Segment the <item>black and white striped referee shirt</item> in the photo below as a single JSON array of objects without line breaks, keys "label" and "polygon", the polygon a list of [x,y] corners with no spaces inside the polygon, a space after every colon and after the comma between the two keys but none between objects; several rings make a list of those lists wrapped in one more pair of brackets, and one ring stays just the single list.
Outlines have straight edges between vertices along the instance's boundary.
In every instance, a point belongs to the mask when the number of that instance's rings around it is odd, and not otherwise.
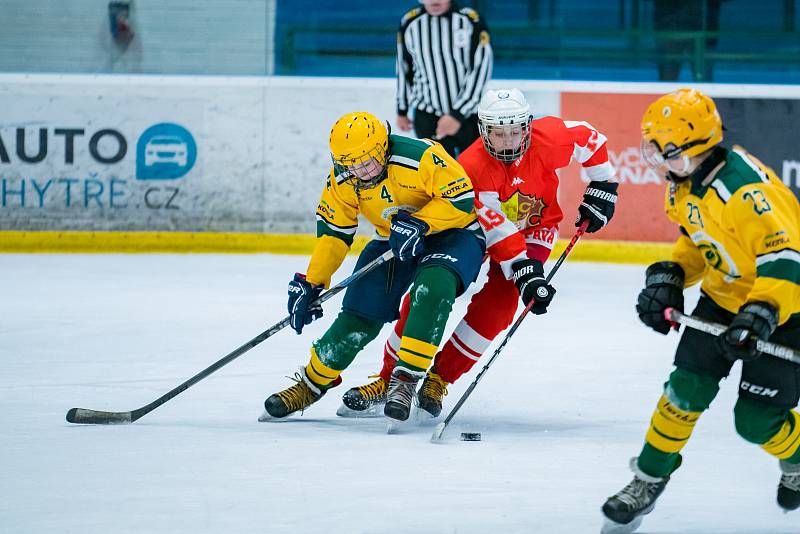
[{"label": "black and white striped referee shirt", "polygon": [[475,114],[486,83],[491,77],[493,58],[488,29],[485,23],[475,10],[468,8],[459,8],[453,5],[449,11],[439,16],[430,16],[423,7],[412,9],[403,17],[398,34],[397,53],[397,115],[406,115],[410,109],[419,109],[439,116],[449,114],[460,120]]}]

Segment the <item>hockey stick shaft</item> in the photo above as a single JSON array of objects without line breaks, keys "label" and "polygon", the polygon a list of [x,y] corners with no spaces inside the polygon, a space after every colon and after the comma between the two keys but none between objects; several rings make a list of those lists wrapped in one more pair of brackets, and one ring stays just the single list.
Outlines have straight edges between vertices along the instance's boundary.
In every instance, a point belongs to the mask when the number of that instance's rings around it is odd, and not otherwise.
[{"label": "hockey stick shaft", "polygon": [[[728,328],[724,325],[684,314],[673,308],[667,308],[664,312],[665,319],[709,334],[717,336],[723,333]],[[756,348],[762,352],[800,365],[800,351],[781,345],[761,340],[757,340]]]},{"label": "hockey stick shaft", "polygon": [[[288,325],[291,318],[287,317],[282,320],[205,369],[150,403],[144,406],[129,412],[109,412],[78,408],[71,408],[66,415],[66,420],[71,423],[82,424],[125,424],[133,422],[157,408],[212,374],[258,345]],[[393,252],[389,250],[360,269],[324,293],[316,300],[317,304],[322,304],[347,287],[353,282],[375,269],[393,257]]]},{"label": "hockey stick shaft", "polygon": [[[498,356],[530,311],[536,300],[532,300],[525,308],[516,320],[500,344],[455,405],[444,421],[437,426],[431,440],[436,440],[440,439],[442,434],[462,406],[471,394],[483,376]],[[549,283],[561,266],[585,231],[588,225],[588,221],[584,221],[577,231],[551,270],[546,278],[546,282]]]}]

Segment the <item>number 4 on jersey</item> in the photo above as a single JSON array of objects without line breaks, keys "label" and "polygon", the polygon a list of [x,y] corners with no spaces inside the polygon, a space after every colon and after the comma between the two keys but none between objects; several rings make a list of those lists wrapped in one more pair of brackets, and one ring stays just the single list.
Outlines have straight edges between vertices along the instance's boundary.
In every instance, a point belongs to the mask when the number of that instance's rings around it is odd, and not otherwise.
[{"label": "number 4 on jersey", "polygon": [[381,189],[380,197],[385,200],[389,203],[393,203],[393,200],[387,189],[386,185],[383,185]]}]

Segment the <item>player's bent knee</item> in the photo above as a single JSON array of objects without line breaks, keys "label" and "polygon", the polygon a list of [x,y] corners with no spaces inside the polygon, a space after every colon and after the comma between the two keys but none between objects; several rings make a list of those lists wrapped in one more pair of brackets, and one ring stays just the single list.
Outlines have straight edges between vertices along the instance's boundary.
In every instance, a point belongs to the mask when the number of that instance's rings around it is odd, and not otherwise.
[{"label": "player's bent knee", "polygon": [[740,397],[737,401],[734,408],[734,420],[737,433],[748,442],[760,445],[767,443],[780,431],[786,420],[788,409],[769,405],[749,398]]},{"label": "player's bent knee", "polygon": [[682,410],[692,412],[701,412],[706,410],[715,397],[719,390],[719,378],[700,374],[681,368],[676,368],[671,374],[669,380],[665,386],[665,395],[672,404]]},{"label": "player's bent knee", "polygon": [[321,363],[333,369],[342,370],[346,368],[363,348],[378,335],[384,323],[347,311],[341,311],[332,324],[319,340],[314,342],[314,352]]},{"label": "player's bent knee", "polygon": [[411,307],[422,305],[437,305],[442,302],[448,302],[452,305],[455,300],[459,283],[457,275],[450,270],[444,267],[434,265],[423,269],[416,276],[411,292]]}]

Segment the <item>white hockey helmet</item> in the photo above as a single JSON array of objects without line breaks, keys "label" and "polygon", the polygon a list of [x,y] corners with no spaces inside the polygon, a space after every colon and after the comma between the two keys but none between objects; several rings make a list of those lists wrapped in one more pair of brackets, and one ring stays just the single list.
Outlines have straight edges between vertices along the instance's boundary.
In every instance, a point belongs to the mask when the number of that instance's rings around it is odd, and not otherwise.
[{"label": "white hockey helmet", "polygon": [[530,144],[530,126],[532,118],[529,105],[523,93],[517,89],[487,90],[479,103],[478,112],[479,129],[484,146],[489,154],[501,161],[509,163],[519,159],[527,150]]}]

